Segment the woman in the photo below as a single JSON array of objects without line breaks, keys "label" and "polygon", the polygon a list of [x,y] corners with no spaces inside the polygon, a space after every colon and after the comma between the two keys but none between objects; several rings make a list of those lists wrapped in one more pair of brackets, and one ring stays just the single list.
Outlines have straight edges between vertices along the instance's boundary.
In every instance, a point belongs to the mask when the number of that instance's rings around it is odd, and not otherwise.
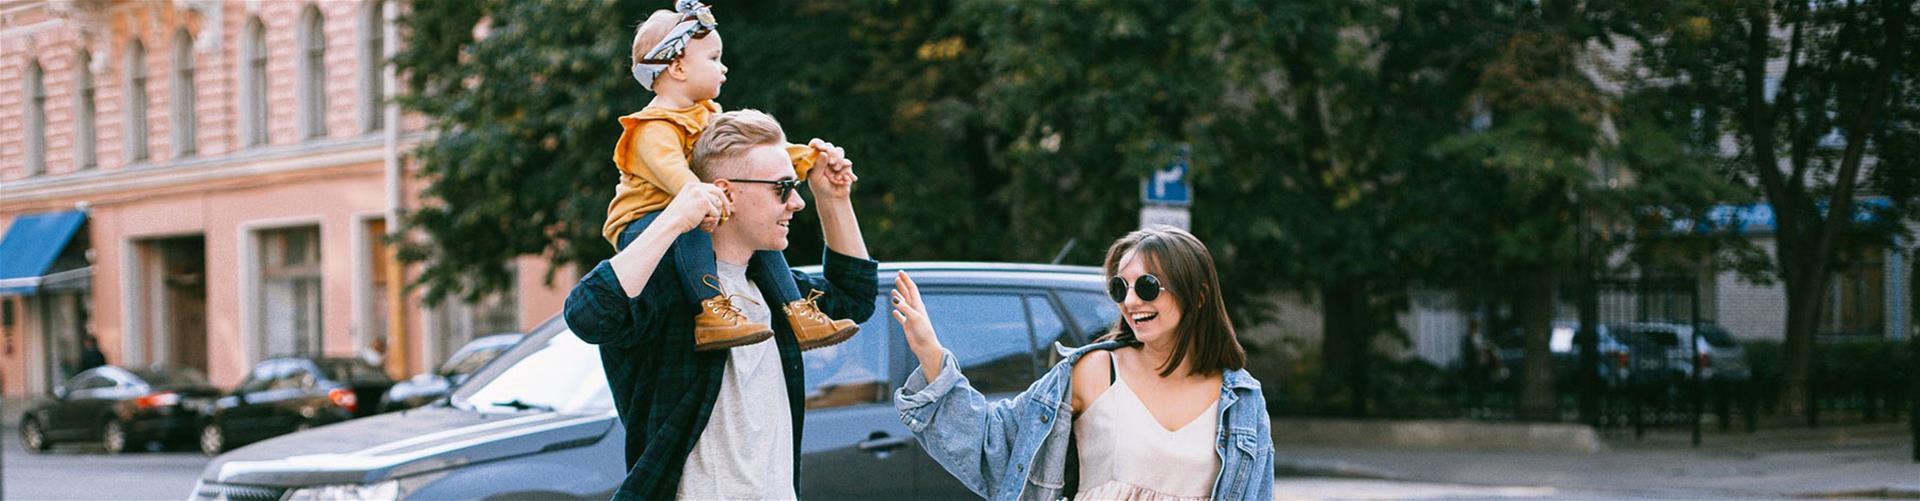
[{"label": "woman", "polygon": [[[992,403],[970,386],[936,336],[914,282],[902,272],[896,278],[894,318],[903,325],[909,346],[921,364],[895,396],[896,408],[928,453],[974,492],[992,500],[1032,499],[1051,500],[1069,494],[1078,499],[1272,499],[1273,464],[1270,425],[1259,383],[1243,370],[1245,357],[1225,311],[1212,258],[1203,244],[1190,233],[1168,227],[1153,227],[1128,234],[1109,247],[1104,266],[1110,294],[1122,310],[1122,320],[1100,341],[1073,351],[1021,395]],[[1077,460],[1078,475],[1068,474],[1070,459]]]}]

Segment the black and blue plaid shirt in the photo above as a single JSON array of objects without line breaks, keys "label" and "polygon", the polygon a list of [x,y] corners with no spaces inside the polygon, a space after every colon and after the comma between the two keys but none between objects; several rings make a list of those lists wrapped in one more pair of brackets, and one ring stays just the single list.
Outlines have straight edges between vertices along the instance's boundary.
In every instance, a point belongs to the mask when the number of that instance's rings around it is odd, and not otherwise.
[{"label": "black and blue plaid shirt", "polygon": [[[692,331],[698,306],[684,298],[669,260],[662,260],[638,297],[628,299],[609,263],[602,261],[570,292],[565,304],[565,317],[570,329],[584,341],[600,346],[602,362],[627,439],[625,446],[628,474],[614,499],[671,499],[675,496],[686,460],[714,410],[729,350],[694,352]],[[818,302],[821,311],[831,318],[864,321],[873,313],[877,291],[877,262],[826,251],[821,279],[788,270],[803,296],[817,290],[827,293]],[[802,358],[792,329],[777,314],[772,325],[784,372],[793,423],[796,491],[804,413],[804,379]],[[776,271],[749,265],[748,276],[774,309],[801,297],[781,297],[772,280]]]}]

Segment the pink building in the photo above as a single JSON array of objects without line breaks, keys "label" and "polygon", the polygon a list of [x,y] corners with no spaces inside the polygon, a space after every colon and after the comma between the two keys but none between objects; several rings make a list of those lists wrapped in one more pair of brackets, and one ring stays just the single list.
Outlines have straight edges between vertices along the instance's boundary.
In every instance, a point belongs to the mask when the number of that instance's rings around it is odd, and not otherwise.
[{"label": "pink building", "polygon": [[403,297],[393,288],[418,270],[400,270],[381,239],[392,215],[416,203],[421,187],[405,155],[422,138],[425,121],[390,104],[393,77],[382,62],[397,38],[389,20],[394,4],[377,0],[291,1],[0,1],[0,250],[0,389],[8,397],[45,395],[76,368],[84,336],[94,336],[110,364],[127,366],[163,364],[198,367],[217,385],[230,388],[264,357],[287,354],[357,355],[378,339],[388,339],[387,369],[398,377],[429,369],[471,337],[530,328],[556,314],[575,273],[563,271],[549,288],[544,259],[525,258],[514,264],[520,279],[517,289],[478,304],[423,305],[416,294]]}]

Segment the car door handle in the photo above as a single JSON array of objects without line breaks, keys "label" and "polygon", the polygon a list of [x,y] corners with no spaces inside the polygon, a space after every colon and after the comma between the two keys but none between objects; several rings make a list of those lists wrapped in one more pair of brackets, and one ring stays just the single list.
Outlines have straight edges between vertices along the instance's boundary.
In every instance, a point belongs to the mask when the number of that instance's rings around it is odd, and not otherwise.
[{"label": "car door handle", "polygon": [[893,450],[907,445],[912,441],[912,437],[908,436],[898,437],[892,437],[883,432],[877,432],[867,440],[858,443],[856,447],[862,451],[877,452],[884,452]]}]

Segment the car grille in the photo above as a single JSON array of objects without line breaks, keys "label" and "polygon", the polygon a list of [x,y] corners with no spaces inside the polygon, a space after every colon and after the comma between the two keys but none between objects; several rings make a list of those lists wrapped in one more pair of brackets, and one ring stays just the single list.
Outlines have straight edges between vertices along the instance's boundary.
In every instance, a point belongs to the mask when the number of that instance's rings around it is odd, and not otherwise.
[{"label": "car grille", "polygon": [[207,483],[203,482],[199,484],[196,490],[194,499],[245,501],[278,501],[287,489],[273,487],[227,484]]}]

